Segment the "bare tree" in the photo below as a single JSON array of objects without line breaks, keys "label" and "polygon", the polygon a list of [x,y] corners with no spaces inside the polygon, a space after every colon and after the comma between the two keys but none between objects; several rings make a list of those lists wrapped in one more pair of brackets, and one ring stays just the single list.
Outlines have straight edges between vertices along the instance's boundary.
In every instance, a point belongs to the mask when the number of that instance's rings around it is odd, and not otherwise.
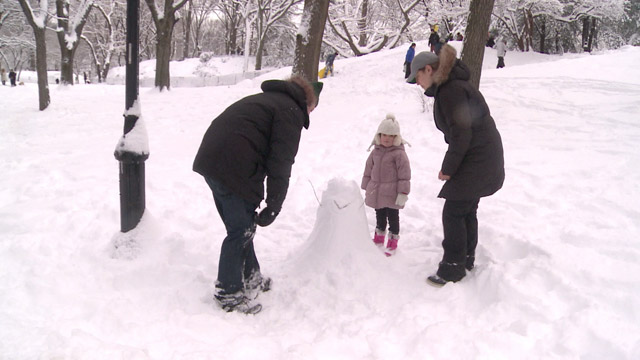
[{"label": "bare tree", "polygon": [[329,24],[334,34],[348,45],[354,55],[359,56],[378,51],[386,47],[392,48],[396,47],[405,32],[413,21],[409,14],[414,8],[425,0],[412,0],[408,1],[394,0],[393,2],[385,1],[373,3],[367,0],[362,0],[354,3],[346,2],[332,13],[329,19]]},{"label": "bare tree", "polygon": [[203,35],[204,26],[206,22],[210,17],[217,3],[216,1],[206,0],[191,0],[192,3],[190,8],[192,13],[192,28],[193,36],[191,37],[193,44],[193,55],[198,56],[202,53],[201,43]]},{"label": "bare tree", "polygon": [[217,11],[214,12],[224,24],[225,34],[225,54],[237,54],[239,49],[238,42],[238,30],[243,19],[241,11],[241,3],[238,1],[221,1],[217,6]]},{"label": "bare tree", "polygon": [[595,0],[496,0],[496,5],[493,14],[499,24],[510,36],[520,51],[528,51],[534,47],[536,31],[539,37],[540,51],[545,52],[544,42],[548,33],[559,32],[559,27],[555,25],[555,29],[547,29],[555,24],[563,24],[573,27],[581,26],[583,32],[579,47],[590,48],[589,41],[593,41],[595,24],[593,20],[611,19],[616,20],[621,19],[624,13],[624,6],[625,0],[611,0],[607,1]]},{"label": "bare tree", "polygon": [[466,28],[466,23],[468,16],[469,6],[470,0],[439,0],[436,2],[432,2],[432,4],[438,4],[430,6],[432,10],[430,13],[430,17],[434,19],[433,23],[440,24],[441,31],[443,36],[452,35],[458,32],[464,32]]},{"label": "bare tree", "polygon": [[298,75],[309,81],[316,81],[318,77],[318,70],[321,47],[325,24],[328,16],[329,0],[305,0],[301,22],[296,37],[296,47],[292,72],[293,74]]},{"label": "bare tree", "polygon": [[258,0],[257,5],[257,21],[256,25],[257,29],[257,40],[256,59],[255,70],[260,70],[262,67],[262,58],[268,31],[270,30],[273,25],[277,23],[288,14],[292,6],[301,3],[302,0]]},{"label": "bare tree", "polygon": [[257,9],[253,5],[253,0],[245,0],[242,5],[242,10],[241,12],[243,16],[245,26],[244,35],[244,59],[243,72],[247,72],[248,70],[250,51],[252,28],[254,24],[257,20]]},{"label": "bare tree", "polygon": [[118,29],[117,24],[124,21],[126,14],[126,2],[108,0],[100,3],[96,2],[94,6],[96,10],[90,16],[82,38],[86,42],[90,49],[91,55],[98,77],[98,81],[101,82],[106,79],[111,65],[111,60],[116,53],[124,50],[124,35],[123,28]]},{"label": "bare tree", "polygon": [[9,16],[11,12],[9,8],[3,3],[5,2],[0,2],[0,29],[1,31],[2,27],[9,17]]},{"label": "bare tree", "polygon": [[182,24],[184,38],[183,42],[182,57],[183,60],[189,58],[190,53],[189,52],[191,42],[192,28],[191,30],[192,25],[193,11],[193,1],[190,1],[183,9],[183,11],[186,12],[186,20]]},{"label": "bare tree", "polygon": [[39,98],[39,108],[41,111],[46,109],[50,102],[50,98],[48,86],[47,69],[46,46],[45,34],[46,24],[48,20],[48,0],[39,0],[40,7],[36,9],[32,8],[30,4],[27,0],[19,0],[20,5],[26,17],[27,21],[33,29],[36,43],[36,69],[38,82]]},{"label": "bare tree", "polygon": [[82,0],[73,8],[68,0],[56,0],[56,6],[57,26],[56,31],[61,53],[61,75],[60,80],[62,85],[73,85],[73,65],[75,53],[79,44],[82,31],[95,0]]},{"label": "bare tree", "polygon": [[[155,24],[148,6],[141,6],[140,10],[139,29],[140,32],[139,37],[139,50],[140,60],[144,59],[149,60],[156,58],[157,38],[157,30]],[[123,24],[124,32],[126,35],[126,24]],[[126,53],[121,55],[126,56]]]},{"label": "bare tree", "polygon": [[472,0],[470,4],[466,35],[463,41],[463,48],[461,56],[461,60],[469,67],[471,74],[470,82],[477,88],[479,88],[485,46],[493,8],[494,4],[494,0]]},{"label": "bare tree", "polygon": [[35,44],[33,36],[33,31],[30,25],[27,24],[23,11],[18,2],[9,2],[0,0],[0,65],[5,64],[7,66],[0,66],[6,70],[13,69],[19,72],[24,66],[24,64],[31,60],[35,50]]},{"label": "bare tree", "polygon": [[155,0],[145,0],[149,8],[154,23],[156,28],[156,61],[155,86],[161,90],[170,89],[170,62],[172,51],[172,37],[174,27],[178,20],[176,13],[190,0],[164,0],[164,5],[161,13],[158,8]]}]

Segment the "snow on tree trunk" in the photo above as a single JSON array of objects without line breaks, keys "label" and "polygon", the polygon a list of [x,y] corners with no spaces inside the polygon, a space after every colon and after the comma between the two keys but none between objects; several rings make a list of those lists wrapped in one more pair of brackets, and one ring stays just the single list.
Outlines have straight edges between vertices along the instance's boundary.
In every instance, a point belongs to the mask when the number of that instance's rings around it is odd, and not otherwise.
[{"label": "snow on tree trunk", "polygon": [[74,85],[73,74],[73,56],[72,52],[68,47],[66,36],[66,32],[69,27],[69,3],[62,0],[56,0],[56,12],[58,19],[58,23],[57,36],[60,47],[61,59],[61,66],[60,81],[62,85]]},{"label": "snow on tree trunk", "polygon": [[70,5],[68,1],[64,0],[56,0],[56,14],[58,19],[57,24],[57,36],[60,47],[61,57],[61,75],[60,79],[62,84],[70,85],[74,85],[73,76],[73,65],[75,53],[78,46],[82,31],[92,7],[93,0],[84,0],[79,4],[72,21],[70,23]]},{"label": "snow on tree trunk", "polygon": [[244,56],[243,73],[246,73],[248,70],[249,59],[251,42],[252,34],[252,27],[254,20],[255,22],[255,17],[250,20],[248,12],[249,10],[249,6],[247,6],[245,14],[245,35],[244,52]]},{"label": "snow on tree trunk", "polygon": [[491,18],[491,14],[494,4],[494,0],[472,0],[470,6],[466,34],[463,41],[463,48],[461,56],[461,60],[469,67],[471,73],[470,82],[477,88],[479,88],[480,79],[487,36]]},{"label": "snow on tree trunk", "polygon": [[296,45],[294,61],[292,72],[294,75],[298,75],[309,81],[316,81],[318,76],[318,69],[323,33],[328,14],[329,0],[305,0],[301,23],[296,38]]}]

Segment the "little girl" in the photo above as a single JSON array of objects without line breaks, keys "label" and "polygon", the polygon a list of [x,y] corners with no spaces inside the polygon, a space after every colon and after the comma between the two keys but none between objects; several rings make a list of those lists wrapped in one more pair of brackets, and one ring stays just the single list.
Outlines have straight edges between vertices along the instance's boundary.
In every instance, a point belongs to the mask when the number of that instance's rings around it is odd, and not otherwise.
[{"label": "little girl", "polygon": [[366,191],[364,204],[375,209],[377,223],[373,240],[374,244],[380,247],[384,245],[387,223],[389,223],[389,236],[385,253],[388,257],[395,253],[399,237],[399,209],[404,208],[410,189],[411,170],[409,160],[404,148],[405,141],[401,137],[399,124],[396,120],[394,115],[388,114],[380,124],[370,147],[375,146],[367,160],[362,181],[361,188]]}]

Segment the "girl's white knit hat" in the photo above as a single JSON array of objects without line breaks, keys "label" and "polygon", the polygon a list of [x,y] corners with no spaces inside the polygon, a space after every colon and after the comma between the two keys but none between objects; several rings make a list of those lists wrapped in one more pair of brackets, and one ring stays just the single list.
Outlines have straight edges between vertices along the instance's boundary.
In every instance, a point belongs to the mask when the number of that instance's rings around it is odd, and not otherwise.
[{"label": "girl's white knit hat", "polygon": [[394,140],[393,146],[398,146],[404,144],[409,144],[402,137],[400,131],[400,126],[398,122],[393,114],[387,114],[386,117],[379,125],[376,133],[369,149],[373,146],[381,144],[381,134],[397,136]]}]

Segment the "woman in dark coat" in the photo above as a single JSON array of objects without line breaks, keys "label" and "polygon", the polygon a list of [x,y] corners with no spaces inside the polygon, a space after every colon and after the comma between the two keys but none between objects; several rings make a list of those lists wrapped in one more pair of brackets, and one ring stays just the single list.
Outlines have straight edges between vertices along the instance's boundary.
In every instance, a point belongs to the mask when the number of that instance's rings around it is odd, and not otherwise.
[{"label": "woman in dark coat", "polygon": [[446,181],[438,196],[446,199],[443,211],[444,255],[436,274],[429,277],[428,281],[432,284],[441,286],[450,281],[460,281],[466,274],[466,270],[473,270],[478,236],[477,210],[480,198],[492,195],[502,187],[505,175],[502,141],[488,107],[481,93],[469,82],[470,72],[466,65],[456,58],[456,50],[449,45],[444,45],[439,55],[427,52],[416,55],[412,64],[412,72],[408,81],[414,80],[425,90],[425,95],[435,98],[434,107],[434,118],[436,126],[444,135],[444,139],[448,146],[438,177],[441,181]]},{"label": "woman in dark coat", "polygon": [[[263,82],[261,86],[263,92],[243,98],[230,106],[212,122],[205,134],[193,165],[193,170],[202,175],[212,191],[216,207],[225,225],[227,233],[221,249],[215,298],[225,311],[236,311],[254,313],[260,310],[260,305],[251,302],[256,291],[269,289],[270,279],[262,277],[253,244],[256,225],[267,226],[273,222],[280,211],[288,189],[292,166],[297,153],[302,129],[309,127],[309,115],[316,107],[322,83],[309,83],[301,77],[294,77],[288,81],[272,80]],[[266,177],[266,207],[257,215],[255,211],[264,198],[264,185]]]}]

